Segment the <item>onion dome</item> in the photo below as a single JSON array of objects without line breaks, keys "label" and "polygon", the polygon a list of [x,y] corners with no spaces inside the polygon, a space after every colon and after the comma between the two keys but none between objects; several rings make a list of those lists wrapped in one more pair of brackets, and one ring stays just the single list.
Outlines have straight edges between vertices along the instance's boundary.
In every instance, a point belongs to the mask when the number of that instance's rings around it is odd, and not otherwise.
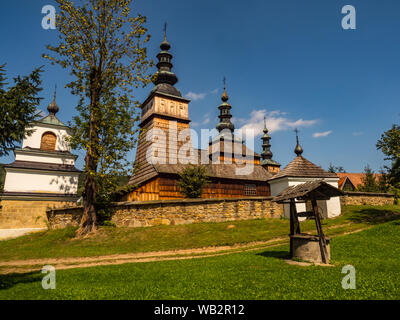
[{"label": "onion dome", "polygon": [[303,154],[303,149],[299,143],[298,132],[297,128],[295,131],[296,133],[296,138],[297,144],[294,151],[297,156],[301,156],[302,152]]},{"label": "onion dome", "polygon": [[268,130],[266,126],[266,119],[264,116],[264,124],[263,135],[261,138],[263,143],[262,144],[263,151],[261,153],[262,159],[265,160],[269,159],[268,160],[272,159],[273,155],[273,154],[270,149],[271,145],[270,144],[271,137],[268,133]]},{"label": "onion dome", "polygon": [[178,89],[173,86],[179,81],[177,77],[171,70],[173,66],[171,62],[173,57],[169,50],[171,46],[166,38],[166,25],[165,23],[164,32],[164,39],[160,46],[161,52],[158,53],[157,58],[159,61],[156,65],[158,69],[153,79],[153,83],[157,86],[152,90],[153,93],[157,91],[171,95],[181,97],[182,96]]},{"label": "onion dome", "polygon": [[220,115],[218,116],[220,120],[221,121],[217,124],[216,129],[220,132],[225,129],[229,129],[232,133],[234,130],[234,126],[232,122],[231,121],[232,116],[230,113],[231,106],[228,102],[229,98],[226,92],[226,82],[224,77],[224,91],[221,97],[222,103],[218,108],[220,111]]},{"label": "onion dome", "polygon": [[49,105],[47,108],[48,111],[50,115],[55,116],[55,115],[59,110],[58,104],[57,106],[55,99],[56,99],[56,88],[55,88],[53,100]]}]

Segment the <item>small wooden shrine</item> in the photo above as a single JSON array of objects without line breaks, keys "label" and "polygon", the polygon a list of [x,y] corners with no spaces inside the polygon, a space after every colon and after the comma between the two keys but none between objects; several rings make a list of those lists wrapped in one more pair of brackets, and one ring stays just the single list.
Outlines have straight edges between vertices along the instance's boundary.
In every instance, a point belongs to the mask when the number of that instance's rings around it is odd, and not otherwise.
[{"label": "small wooden shrine", "polygon": [[[343,192],[322,180],[316,180],[289,187],[276,196],[273,201],[283,204],[290,204],[290,253],[292,258],[298,258],[307,261],[322,263],[329,263],[330,257],[330,239],[325,236],[322,229],[321,221],[322,217],[317,204],[317,200],[328,200],[332,197],[343,195]],[[314,219],[316,224],[317,236],[309,234],[301,233],[299,218]],[[306,203],[307,212],[297,212],[296,203]]]}]

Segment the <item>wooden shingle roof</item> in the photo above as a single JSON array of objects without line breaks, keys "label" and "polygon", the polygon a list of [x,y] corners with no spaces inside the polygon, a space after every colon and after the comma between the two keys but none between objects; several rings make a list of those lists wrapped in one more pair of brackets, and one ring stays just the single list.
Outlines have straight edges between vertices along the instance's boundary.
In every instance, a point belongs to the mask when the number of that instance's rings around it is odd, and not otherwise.
[{"label": "wooden shingle roof", "polygon": [[[239,175],[237,170],[243,166],[234,163],[230,164],[226,164],[222,163],[218,164],[211,164],[205,165],[205,167],[207,176],[212,177],[218,178],[239,180],[258,181],[262,181],[266,182],[270,178],[272,177],[272,174],[270,173],[260,165],[254,165],[253,169],[247,174],[243,174]],[[158,173],[177,174],[183,170],[187,165],[183,164],[166,164],[162,165],[153,165]]]},{"label": "wooden shingle roof", "polygon": [[313,196],[316,200],[325,200],[334,197],[340,196],[344,194],[342,191],[335,187],[334,187],[322,180],[314,180],[316,181],[311,181],[294,186],[290,186],[277,195],[272,201],[281,203],[291,199],[299,199],[307,200]]},{"label": "wooden shingle roof", "polygon": [[[205,165],[207,177],[214,178],[240,180],[250,181],[265,182],[274,176],[260,165],[255,165],[248,174],[242,174],[238,175],[237,173],[242,173],[236,170],[243,166],[234,163],[230,164],[226,164],[222,163],[218,164],[211,164]],[[143,168],[138,170],[138,174],[132,176],[128,184],[136,184],[138,185],[155,177],[161,174],[168,174],[177,175],[188,165],[184,164],[146,164]]]},{"label": "wooden shingle roof", "polygon": [[300,177],[321,178],[337,178],[337,175],[335,173],[331,173],[326,171],[320,167],[311,162],[302,156],[297,156],[294,160],[289,163],[284,169],[277,174],[273,176],[270,180],[278,179],[284,177]]},{"label": "wooden shingle roof", "polygon": [[49,163],[39,162],[27,161],[17,160],[10,164],[9,164],[2,166],[5,168],[28,169],[47,171],[73,172],[82,172],[73,165],[61,164]]}]

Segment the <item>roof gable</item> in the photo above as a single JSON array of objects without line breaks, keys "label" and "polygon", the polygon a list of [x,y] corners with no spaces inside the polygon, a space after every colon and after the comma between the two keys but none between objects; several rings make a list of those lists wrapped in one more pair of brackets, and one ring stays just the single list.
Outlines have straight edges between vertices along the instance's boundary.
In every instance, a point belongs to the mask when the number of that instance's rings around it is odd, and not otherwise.
[{"label": "roof gable", "polygon": [[[347,178],[353,185],[356,189],[358,186],[359,185],[363,185],[363,178],[365,178],[365,173],[336,173],[339,178]],[[376,178],[374,179],[379,179],[379,177],[383,174],[375,173],[372,175]]]},{"label": "roof gable", "polygon": [[47,116],[37,121],[37,123],[53,125],[57,126],[68,127],[67,125],[66,125],[62,122],[54,115],[47,115]]},{"label": "roof gable", "polygon": [[337,174],[328,172],[313,163],[302,156],[297,156],[294,160],[289,163],[282,171],[277,174],[269,180],[273,180],[285,177],[300,177],[323,178],[337,178]]}]

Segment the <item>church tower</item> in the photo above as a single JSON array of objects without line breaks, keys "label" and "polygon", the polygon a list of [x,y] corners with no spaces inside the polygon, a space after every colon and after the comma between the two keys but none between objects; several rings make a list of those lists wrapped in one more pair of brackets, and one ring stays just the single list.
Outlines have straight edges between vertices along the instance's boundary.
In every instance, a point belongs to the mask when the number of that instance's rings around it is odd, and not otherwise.
[{"label": "church tower", "polygon": [[47,108],[49,114],[41,119],[33,122],[25,129],[32,131],[31,135],[26,135],[23,140],[22,147],[14,149],[15,161],[4,166],[6,174],[4,187],[4,191],[0,195],[2,207],[0,211],[0,229],[19,228],[41,228],[46,227],[47,219],[46,209],[74,205],[78,198],[77,193],[79,176],[82,172],[75,167],[76,155],[72,154],[69,139],[71,132],[70,128],[59,120],[56,115],[59,110],[56,100],[56,92],[53,99]]},{"label": "church tower", "polygon": [[273,154],[270,149],[271,147],[271,143],[270,145],[271,136],[267,133],[269,132],[266,126],[266,119],[264,116],[264,123],[263,136],[261,137],[262,143],[262,147],[263,151],[261,152],[262,162],[261,160],[261,165],[268,171],[272,173],[275,173],[280,171],[280,167],[281,165],[277,162],[273,160],[272,161]]},{"label": "church tower", "polygon": [[140,184],[148,180],[157,175],[157,169],[154,165],[169,165],[193,163],[197,163],[197,154],[194,153],[190,132],[188,108],[190,100],[183,98],[181,93],[174,85],[178,82],[178,78],[172,70],[173,65],[171,61],[173,57],[169,51],[171,47],[167,40],[165,27],[164,39],[160,46],[161,51],[157,55],[158,62],[157,65],[158,70],[153,77],[153,82],[155,86],[141,106],[141,118],[139,126],[141,130],[138,142],[135,163],[135,167],[133,175],[130,180],[129,184]]},{"label": "church tower", "polygon": [[224,77],[224,90],[221,99],[222,103],[218,106],[219,112],[219,122],[216,126],[218,133],[209,143],[209,147],[208,151],[209,157],[212,163],[234,163],[239,164],[252,163],[258,165],[260,164],[260,155],[246,147],[242,138],[234,134],[235,127],[231,120],[232,116],[231,112],[232,106],[228,103],[229,97],[226,91],[226,80]]}]

